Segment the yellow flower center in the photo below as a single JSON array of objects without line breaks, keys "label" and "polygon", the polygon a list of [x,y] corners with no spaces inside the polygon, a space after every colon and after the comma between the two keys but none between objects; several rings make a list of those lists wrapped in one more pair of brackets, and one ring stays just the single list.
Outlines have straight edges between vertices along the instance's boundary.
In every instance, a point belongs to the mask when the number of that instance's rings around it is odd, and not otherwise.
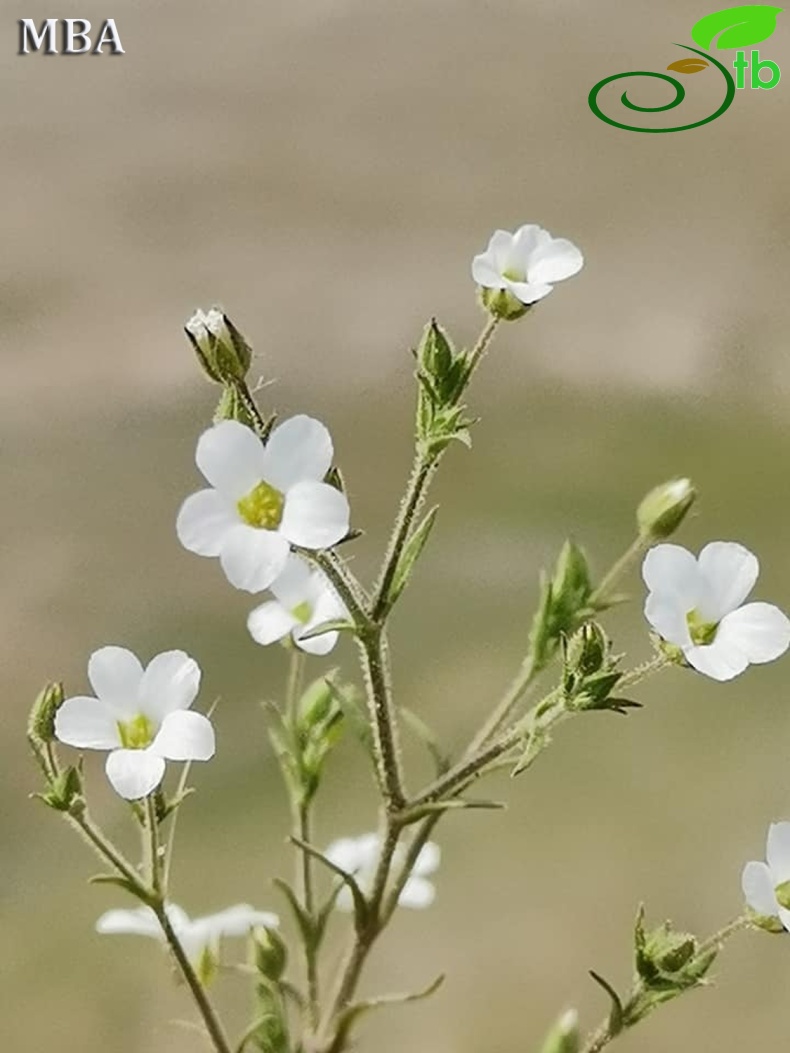
[{"label": "yellow flower center", "polygon": [[310,605],[307,601],[303,601],[292,609],[291,612],[292,616],[298,620],[302,624],[306,624],[309,620],[311,616],[311,609]]},{"label": "yellow flower center", "polygon": [[264,529],[276,529],[281,522],[284,503],[284,497],[282,493],[265,482],[260,482],[255,488],[237,502],[237,509],[244,522],[253,527]]},{"label": "yellow flower center", "polygon": [[694,644],[702,646],[711,644],[715,638],[718,627],[717,623],[705,622],[699,613],[696,609],[693,609],[686,614],[687,624],[691,638]]},{"label": "yellow flower center", "polygon": [[503,272],[503,278],[513,282],[525,282],[525,275],[522,273],[516,272],[513,268],[509,268]]},{"label": "yellow flower center", "polygon": [[123,747],[129,749],[143,749],[149,746],[153,740],[155,732],[154,724],[145,716],[141,714],[126,723],[118,722],[118,730]]}]

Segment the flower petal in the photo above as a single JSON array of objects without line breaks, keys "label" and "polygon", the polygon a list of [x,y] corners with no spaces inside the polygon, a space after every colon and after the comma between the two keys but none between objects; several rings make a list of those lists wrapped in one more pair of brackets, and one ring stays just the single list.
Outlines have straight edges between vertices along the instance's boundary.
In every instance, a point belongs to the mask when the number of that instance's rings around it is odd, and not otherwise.
[{"label": "flower petal", "polygon": [[675,597],[660,593],[649,593],[646,599],[644,609],[645,618],[656,632],[665,640],[683,648],[690,647],[692,643],[685,611],[682,605],[678,603]]},{"label": "flower petal", "polygon": [[299,626],[298,620],[286,610],[280,602],[273,600],[264,603],[254,609],[247,618],[247,626],[251,636],[257,642],[265,646],[282,639],[294,628]]},{"label": "flower petal", "polygon": [[316,482],[302,482],[290,489],[286,496],[280,531],[291,543],[310,549],[323,549],[336,544],[348,533],[350,518],[349,504],[344,494],[330,485]]},{"label": "flower petal", "polygon": [[770,824],[767,838],[766,855],[767,864],[770,869],[773,888],[790,880],[790,822],[784,821]]},{"label": "flower petal", "polygon": [[107,703],[92,697],[78,696],[66,700],[58,709],[55,716],[55,735],[62,743],[79,748],[111,750],[121,745],[118,724],[112,709]]},{"label": "flower petal", "polygon": [[219,912],[195,920],[204,923],[213,937],[238,937],[245,936],[253,927],[260,926],[270,928],[275,928],[279,926],[279,916],[270,912],[260,911],[247,904],[238,904]]},{"label": "flower petal", "polygon": [[[548,231],[536,224],[527,224],[521,226],[514,234],[512,239],[511,262],[517,260],[523,273],[527,273],[528,265],[535,253],[552,242],[552,238]],[[539,282],[550,281],[550,279],[538,279]]]},{"label": "flower petal", "polygon": [[317,598],[312,609],[312,613],[306,624],[298,626],[294,629],[293,636],[294,641],[304,652],[316,655],[326,655],[335,647],[339,634],[334,630],[304,641],[301,637],[324,623],[347,617],[347,609],[326,580],[323,574],[319,572],[313,575],[313,581],[319,590]]},{"label": "flower petal", "polygon": [[754,602],[739,608],[726,615],[720,623],[716,639],[735,647],[752,663],[762,663],[771,661],[783,655],[790,645],[790,621],[784,613],[773,605],[761,602]]},{"label": "flower petal", "polygon": [[286,609],[291,610],[306,601],[312,601],[315,591],[312,586],[314,573],[308,563],[304,559],[291,552],[283,570],[271,586],[271,591],[275,597]]},{"label": "flower petal", "polygon": [[398,905],[414,909],[424,909],[430,906],[435,900],[436,892],[434,885],[425,878],[418,876],[410,876],[406,882],[398,899]]},{"label": "flower petal", "polygon": [[226,420],[205,431],[198,441],[196,456],[197,466],[210,484],[228,499],[235,502],[250,492],[263,478],[264,448],[258,436],[249,428],[236,421]]},{"label": "flower petal", "polygon": [[145,797],[157,787],[163,778],[165,770],[165,761],[150,749],[118,749],[108,755],[105,768],[107,776],[116,792],[125,799],[136,800]]},{"label": "flower petal", "polygon": [[650,591],[673,599],[684,615],[697,606],[701,591],[700,576],[697,561],[692,553],[680,546],[672,544],[660,544],[650,549],[643,560],[642,569],[643,580]]},{"label": "flower petal", "polygon": [[293,639],[296,646],[306,653],[318,656],[328,655],[336,645],[339,635],[338,631],[329,631],[318,636],[304,640],[302,636],[315,628],[322,622],[314,621],[293,631]]},{"label": "flower petal", "polygon": [[263,479],[283,492],[303,481],[321,481],[329,470],[333,455],[333,445],[329,431],[322,423],[306,415],[299,415],[289,419],[274,429],[266,445],[264,456]]},{"label": "flower petal", "polygon": [[147,716],[159,721],[169,713],[178,710],[189,709],[198,694],[201,678],[201,671],[196,661],[181,650],[173,650],[156,655],[145,669],[140,688],[140,698],[142,710]]},{"label": "flower petal", "polygon": [[703,585],[699,606],[700,613],[706,621],[717,623],[726,615],[741,605],[753,588],[759,573],[759,564],[756,556],[740,544],[731,542],[711,542],[701,551],[698,562]]},{"label": "flower petal", "polygon": [[157,756],[176,761],[208,760],[215,754],[215,736],[213,727],[208,718],[202,714],[188,710],[178,710],[167,714],[150,748]]},{"label": "flower petal", "polygon": [[331,843],[326,850],[325,855],[336,865],[349,873],[356,874],[361,870],[369,870],[375,865],[380,846],[380,839],[376,833],[368,833],[355,838],[341,838]]},{"label": "flower petal", "polygon": [[485,255],[489,260],[495,271],[501,275],[513,261],[513,252],[514,234],[508,231],[496,229],[490,238]]},{"label": "flower petal", "polygon": [[491,255],[487,253],[477,255],[473,258],[471,271],[473,279],[475,283],[485,288],[501,289],[504,288],[504,280],[495,267]]},{"label": "flower petal", "polygon": [[560,238],[547,241],[535,249],[529,257],[527,272],[527,277],[530,283],[554,283],[568,278],[579,272],[583,265],[583,256],[579,249],[569,240]]},{"label": "flower petal", "polygon": [[413,876],[425,877],[435,872],[439,867],[441,860],[441,850],[438,844],[431,842],[427,842],[420,851],[415,862],[412,872]]},{"label": "flower petal", "polygon": [[117,909],[106,912],[100,916],[96,923],[96,931],[101,934],[131,934],[152,937],[160,940],[164,938],[160,924],[152,908],[144,906],[134,909]]},{"label": "flower petal", "polygon": [[220,562],[229,581],[237,588],[253,593],[261,592],[274,581],[284,568],[289,550],[288,540],[281,533],[240,525],[228,534],[220,554]]},{"label": "flower petal", "polygon": [[765,917],[776,917],[778,913],[778,904],[774,891],[774,885],[769,867],[763,862],[752,861],[746,864],[742,873],[741,884],[746,903],[754,911],[758,914]]},{"label": "flower petal", "polygon": [[721,682],[728,681],[741,674],[748,666],[748,658],[726,641],[721,641],[718,634],[712,644],[703,646],[694,646],[684,649],[684,655],[689,664],[699,672],[711,678]]},{"label": "flower petal", "polygon": [[91,655],[88,666],[88,678],[98,698],[112,707],[118,715],[135,715],[138,707],[138,693],[143,671],[141,663],[133,653],[125,648],[114,646],[107,646],[98,650]]},{"label": "flower petal", "polygon": [[551,292],[553,287],[551,285],[527,282],[520,282],[505,280],[504,287],[523,304],[528,305],[539,301]]},{"label": "flower petal", "polygon": [[208,489],[194,493],[184,501],[177,516],[176,527],[177,536],[182,545],[190,551],[203,556],[214,557],[219,555],[228,532],[240,523],[240,519],[228,500],[215,490]]}]

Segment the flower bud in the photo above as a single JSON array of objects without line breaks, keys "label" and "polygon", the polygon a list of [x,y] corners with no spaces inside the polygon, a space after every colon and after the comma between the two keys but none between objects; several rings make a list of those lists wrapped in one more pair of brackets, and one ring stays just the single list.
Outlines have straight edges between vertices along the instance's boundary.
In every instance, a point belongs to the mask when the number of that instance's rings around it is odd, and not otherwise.
[{"label": "flower bud", "polygon": [[575,1009],[569,1009],[562,1014],[549,1033],[543,1043],[540,1053],[578,1053],[580,1046],[580,1038],[578,1026],[578,1015]]},{"label": "flower bud", "polygon": [[670,537],[678,528],[696,499],[697,493],[688,478],[672,480],[653,489],[644,498],[637,508],[637,520],[640,536],[645,539],[654,540],[662,540]]},{"label": "flower bud", "polygon": [[220,383],[230,383],[243,380],[246,376],[250,366],[252,353],[242,334],[238,331],[226,315],[217,308],[213,308],[207,312],[198,309],[186,323],[185,330],[206,374],[213,380]]},{"label": "flower bud", "polygon": [[63,703],[64,699],[63,685],[59,683],[50,683],[44,688],[35,701],[30,713],[28,725],[28,738],[39,744],[46,744],[55,741],[55,716],[58,709]]},{"label": "flower bud", "polygon": [[762,915],[747,907],[747,914],[750,924],[755,927],[772,934],[786,934],[787,931],[779,918],[774,915]]},{"label": "flower bud", "polygon": [[287,965],[287,948],[279,933],[274,929],[262,927],[256,927],[252,934],[255,967],[260,974],[269,980],[275,982],[281,978]]},{"label": "flower bud", "polygon": [[507,289],[486,288],[481,286],[479,290],[480,303],[486,311],[494,317],[504,321],[514,321],[523,317],[533,305],[526,305],[520,301]]}]

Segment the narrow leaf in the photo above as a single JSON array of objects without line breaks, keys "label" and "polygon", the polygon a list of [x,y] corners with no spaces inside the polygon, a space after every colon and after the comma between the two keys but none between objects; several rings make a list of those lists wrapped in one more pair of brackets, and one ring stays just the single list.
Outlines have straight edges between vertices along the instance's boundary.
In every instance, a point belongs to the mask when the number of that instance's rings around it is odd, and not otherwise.
[{"label": "narrow leaf", "polygon": [[435,735],[428,725],[416,714],[405,708],[401,708],[400,712],[409,728],[424,745],[430,754],[434,762],[437,775],[443,775],[451,765],[450,758],[442,749]]},{"label": "narrow leaf", "polygon": [[340,867],[332,861],[319,850],[308,843],[292,835],[289,840],[307,854],[321,862],[329,869],[341,878],[350,890],[353,899],[357,924],[360,928],[364,926],[367,920],[368,912],[368,903],[353,875]]},{"label": "narrow leaf", "polygon": [[425,999],[435,993],[445,980],[444,975],[439,975],[428,987],[416,993],[398,994],[389,995],[358,1002],[347,1007],[340,1015],[338,1020],[337,1029],[330,1048],[333,1051],[338,1051],[346,1047],[349,1033],[356,1020],[370,1011],[387,1006],[405,1004]]},{"label": "narrow leaf", "polygon": [[406,585],[413,569],[431,533],[438,511],[438,506],[434,506],[425,516],[421,522],[413,532],[401,553],[393,579],[388,600],[390,605],[396,602]]},{"label": "narrow leaf", "polygon": [[489,800],[455,798],[448,800],[429,802],[406,810],[399,815],[399,820],[404,826],[413,824],[428,816],[446,813],[446,812],[472,809],[481,810],[504,810],[507,806],[504,802]]},{"label": "narrow leaf", "polygon": [[330,632],[356,632],[356,625],[352,622],[346,619],[334,619],[322,623],[312,629],[306,633],[300,634],[299,640],[309,640],[326,634]]},{"label": "narrow leaf", "polygon": [[622,1002],[619,996],[612,986],[601,976],[590,969],[590,975],[596,983],[598,983],[610,997],[612,1004],[609,1019],[609,1029],[613,1037],[617,1035],[623,1030],[624,1016],[624,1010]]}]

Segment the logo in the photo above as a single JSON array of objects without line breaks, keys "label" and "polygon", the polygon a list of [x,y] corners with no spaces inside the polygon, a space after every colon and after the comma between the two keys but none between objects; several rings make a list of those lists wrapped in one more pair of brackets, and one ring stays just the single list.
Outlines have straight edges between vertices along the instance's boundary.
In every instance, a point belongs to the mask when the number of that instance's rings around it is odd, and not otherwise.
[{"label": "logo", "polygon": [[[648,77],[669,83],[675,91],[674,99],[661,105],[640,105],[632,101],[625,90],[619,98],[623,106],[638,113],[655,114],[673,110],[685,100],[686,89],[680,81],[667,73],[642,70],[611,75],[598,82],[589,92],[588,103],[594,115],[611,126],[630,131],[648,133],[663,133],[683,131],[702,126],[720,117],[731,105],[738,89],[770,90],[777,86],[781,77],[779,65],[770,59],[761,58],[759,50],[753,47],[769,38],[775,30],[777,15],[784,9],[766,5],[744,5],[715,12],[700,19],[692,28],[691,36],[697,47],[681,44],[674,45],[691,53],[670,63],[665,69],[686,76],[711,70],[720,72],[724,82],[724,98],[714,113],[693,122],[671,127],[643,127],[614,119],[603,112],[598,101],[600,92],[613,82],[632,77]],[[732,65],[735,77],[723,62],[704,50],[713,47],[719,51],[737,49]]]}]

